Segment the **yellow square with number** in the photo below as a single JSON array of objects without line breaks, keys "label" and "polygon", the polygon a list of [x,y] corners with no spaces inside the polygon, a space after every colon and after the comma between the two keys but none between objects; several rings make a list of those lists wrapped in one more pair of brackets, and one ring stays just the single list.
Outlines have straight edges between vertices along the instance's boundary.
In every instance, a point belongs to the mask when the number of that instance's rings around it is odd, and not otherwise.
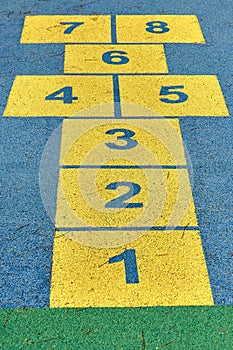
[{"label": "yellow square with number", "polygon": [[[118,248],[95,248],[79,244],[66,236],[66,232],[56,232],[55,236],[50,301],[50,307],[54,308],[73,307],[129,307],[152,306],[180,306],[203,305],[214,305],[200,236],[198,231],[186,229],[171,231],[146,231],[143,236],[133,242],[129,242]],[[100,232],[96,232],[97,239]],[[88,236],[88,231],[84,233]]]},{"label": "yellow square with number", "polygon": [[218,80],[216,76],[203,76],[174,75],[170,76],[161,75],[159,76],[120,76],[119,80],[122,109],[122,114],[124,117],[131,116],[139,116],[137,104],[148,108],[143,115],[140,111],[140,115],[147,116],[229,116],[225,101]]},{"label": "yellow square with number", "polygon": [[137,166],[147,166],[145,167],[156,166],[158,168],[162,166],[186,166],[186,158],[178,119],[163,119],[141,120],[137,119],[119,120],[114,119],[94,120],[77,120],[67,119],[63,121],[60,157],[60,165],[87,165],[100,166],[110,160],[118,158],[120,163],[121,159]]},{"label": "yellow square with number", "polygon": [[113,99],[113,90],[112,77],[108,76],[78,76],[17,76],[13,84],[6,108],[5,107],[4,116],[32,117],[57,116],[76,116],[81,115],[88,116],[114,116]]},{"label": "yellow square with number", "polygon": [[25,19],[23,30],[21,38],[21,43],[69,43],[76,42],[74,43],[93,42],[111,42],[111,17],[107,15],[79,16],[55,15],[56,16],[43,15],[38,16],[26,16]]},{"label": "yellow square with number", "polygon": [[201,28],[197,18],[195,15],[158,15],[155,14],[151,15],[119,15],[116,17],[117,31],[117,39],[119,43],[200,43],[205,43]]},{"label": "yellow square with number", "polygon": [[168,71],[164,49],[163,45],[148,45],[150,46],[142,45],[66,45],[65,52],[65,57],[64,72],[67,73],[167,73]]},{"label": "yellow square with number", "polygon": [[[197,222],[191,188],[187,169],[176,169],[150,168],[137,166],[132,162],[122,157],[109,160],[100,166],[64,166],[60,169],[57,199],[56,228],[65,229],[72,232],[73,237],[73,228],[78,231],[83,230],[89,230],[90,234],[97,229],[102,227],[110,231],[116,231],[111,233],[111,237],[117,240],[119,246],[119,241],[127,230],[131,231],[160,226],[172,227],[183,226],[197,226]],[[77,239],[81,236],[74,234]],[[105,235],[103,239],[107,239]]]}]

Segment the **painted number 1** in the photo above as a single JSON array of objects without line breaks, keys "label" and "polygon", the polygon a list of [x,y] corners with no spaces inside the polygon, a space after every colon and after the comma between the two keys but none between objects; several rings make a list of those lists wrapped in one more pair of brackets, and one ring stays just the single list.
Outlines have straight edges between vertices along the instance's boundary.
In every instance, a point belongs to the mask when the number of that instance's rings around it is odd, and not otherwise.
[{"label": "painted number 1", "polygon": [[126,279],[126,283],[129,284],[138,284],[139,282],[138,272],[137,265],[136,254],[135,250],[131,249],[130,250],[126,250],[122,253],[109,259],[109,264],[115,263],[119,262],[124,261],[125,271]]}]

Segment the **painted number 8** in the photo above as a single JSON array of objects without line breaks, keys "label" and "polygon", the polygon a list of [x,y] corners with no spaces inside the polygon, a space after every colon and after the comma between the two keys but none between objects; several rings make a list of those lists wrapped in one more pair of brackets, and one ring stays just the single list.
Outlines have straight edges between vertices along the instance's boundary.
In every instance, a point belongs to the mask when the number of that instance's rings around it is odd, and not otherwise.
[{"label": "painted number 8", "polygon": [[147,26],[146,31],[152,33],[158,34],[162,34],[167,32],[170,31],[170,28],[169,28],[167,23],[166,22],[158,21],[151,21],[146,23]]}]

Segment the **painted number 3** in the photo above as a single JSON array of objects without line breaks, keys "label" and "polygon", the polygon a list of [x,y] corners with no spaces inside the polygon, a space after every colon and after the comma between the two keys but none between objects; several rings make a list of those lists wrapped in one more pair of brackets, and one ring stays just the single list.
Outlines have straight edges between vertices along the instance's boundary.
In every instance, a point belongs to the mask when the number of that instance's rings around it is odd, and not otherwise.
[{"label": "painted number 3", "polygon": [[109,135],[113,135],[117,133],[123,133],[123,135],[119,136],[117,136],[117,141],[124,141],[125,143],[124,145],[115,143],[106,143],[106,146],[112,149],[121,150],[126,150],[131,149],[137,146],[138,144],[138,142],[132,138],[135,134],[136,133],[132,131],[127,129],[121,128],[115,128],[117,129],[112,129],[107,131],[106,134]]},{"label": "painted number 3", "polygon": [[167,32],[170,31],[170,28],[169,28],[167,23],[166,22],[158,21],[150,21],[152,22],[147,22],[146,25],[147,25],[146,30],[148,32],[156,34],[162,34]]}]

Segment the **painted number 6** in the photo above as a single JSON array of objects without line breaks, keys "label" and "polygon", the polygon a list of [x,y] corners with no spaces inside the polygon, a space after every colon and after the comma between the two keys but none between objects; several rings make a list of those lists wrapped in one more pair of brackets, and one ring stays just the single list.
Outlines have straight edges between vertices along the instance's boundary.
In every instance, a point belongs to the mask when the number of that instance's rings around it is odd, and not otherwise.
[{"label": "painted number 6", "polygon": [[103,54],[102,57],[103,62],[107,63],[108,64],[119,65],[126,64],[129,62],[129,58],[123,55],[127,55],[127,52],[115,50],[111,51],[109,51]]}]

